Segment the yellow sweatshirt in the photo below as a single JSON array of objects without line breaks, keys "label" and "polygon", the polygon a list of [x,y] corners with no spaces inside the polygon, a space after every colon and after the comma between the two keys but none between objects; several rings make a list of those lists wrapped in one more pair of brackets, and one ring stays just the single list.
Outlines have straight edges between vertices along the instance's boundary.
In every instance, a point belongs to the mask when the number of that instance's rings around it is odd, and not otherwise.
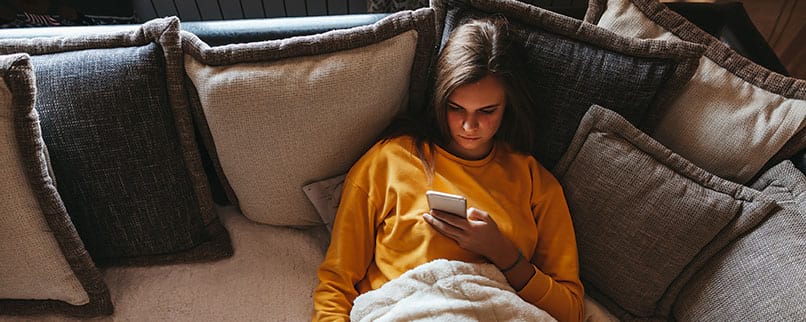
[{"label": "yellow sweatshirt", "polygon": [[526,301],[546,311],[560,321],[578,321],[582,319],[583,288],[579,278],[578,258],[575,237],[569,212],[561,187],[555,178],[532,157],[512,151],[508,145],[498,142],[488,156],[480,160],[465,160],[437,147],[434,156],[434,179],[429,186],[421,162],[417,157],[412,138],[405,136],[374,145],[351,169],[345,181],[328,251],[318,271],[319,283],[314,294],[314,321],[348,321],[353,301],[359,294],[378,288],[407,271],[435,259],[457,260],[474,263],[488,262],[485,258],[460,248],[456,242],[436,231],[421,216],[429,210],[425,196],[427,189],[466,196],[468,205],[488,212],[500,229],[534,265],[536,273],[518,294]]}]

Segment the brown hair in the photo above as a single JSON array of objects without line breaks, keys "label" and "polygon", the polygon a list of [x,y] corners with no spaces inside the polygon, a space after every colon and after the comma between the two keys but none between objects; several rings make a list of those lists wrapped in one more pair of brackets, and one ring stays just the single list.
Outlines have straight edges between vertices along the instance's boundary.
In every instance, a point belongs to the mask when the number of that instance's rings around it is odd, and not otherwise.
[{"label": "brown hair", "polygon": [[534,105],[526,86],[526,79],[518,74],[515,64],[521,61],[520,57],[521,51],[509,42],[509,25],[503,17],[471,19],[461,24],[452,31],[437,59],[435,81],[430,108],[420,115],[409,115],[398,119],[381,137],[385,140],[404,135],[414,136],[418,156],[422,161],[429,176],[433,173],[432,156],[426,157],[423,145],[428,144],[433,152],[433,144],[445,146],[450,142],[450,132],[447,122],[447,99],[455,89],[463,85],[475,82],[490,74],[494,75],[501,80],[506,90],[507,102],[502,122],[495,136],[496,140],[506,142],[515,150],[525,154],[531,154],[536,134],[531,125],[534,119]]}]

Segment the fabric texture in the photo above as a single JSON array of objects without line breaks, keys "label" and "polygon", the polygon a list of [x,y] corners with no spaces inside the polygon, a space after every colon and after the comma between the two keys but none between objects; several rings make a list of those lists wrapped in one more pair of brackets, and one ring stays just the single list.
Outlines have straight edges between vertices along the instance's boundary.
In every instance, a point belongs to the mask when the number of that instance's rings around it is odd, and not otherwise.
[{"label": "fabric texture", "polygon": [[501,233],[509,239],[537,271],[518,293],[521,298],[560,320],[576,320],[582,317],[583,289],[579,277],[575,235],[562,188],[552,174],[532,157],[514,151],[505,143],[497,142],[485,158],[478,160],[465,160],[436,145],[432,151],[428,145],[424,147],[426,155],[434,160],[433,181],[429,182],[420,160],[416,157],[414,138],[402,136],[375,144],[351,169],[345,182],[328,252],[318,272],[320,283],[314,293],[315,319],[347,318],[353,299],[361,293],[376,289],[416,267],[436,259],[448,259],[471,263],[489,262],[486,258],[462,248],[455,241],[432,228],[422,217],[429,209],[425,191],[434,190],[467,197],[467,206],[486,211],[495,222]]},{"label": "fabric texture", "polygon": [[768,170],[764,173],[755,181],[750,186],[755,189],[763,192],[778,202],[782,207],[806,213],[806,175],[794,166],[791,161],[786,160]]},{"label": "fabric texture", "polygon": [[310,201],[313,205],[323,222],[327,227],[329,231],[332,231],[334,219],[337,211],[346,174],[343,174],[338,176],[314,182],[303,186],[303,190]]},{"label": "fabric texture", "polygon": [[697,167],[669,150],[636,128],[616,113],[594,105],[585,116],[568,151],[553,171],[564,188],[578,238],[581,274],[587,292],[621,318],[669,319],[671,308],[681,289],[700,268],[718,251],[743,234],[752,230],[778,207],[754,190],[720,178]]},{"label": "fabric texture", "polygon": [[639,128],[649,130],[653,129],[666,101],[675,96],[693,74],[704,49],[701,45],[682,41],[672,42],[627,38],[587,23],[514,0],[474,0],[456,1],[438,0],[431,3],[437,14],[437,27],[444,43],[452,30],[468,17],[502,15],[509,20],[515,47],[524,49],[523,74],[530,82],[529,91],[534,97],[538,110],[534,122],[539,139],[533,155],[547,168],[552,168],[566,150],[583,115],[592,104],[609,106]]},{"label": "fabric texture", "polygon": [[367,13],[384,13],[395,12],[403,10],[413,10],[419,8],[428,6],[428,0],[367,0]]},{"label": "fabric texture", "polygon": [[679,96],[670,102],[652,135],[661,143],[706,170],[734,182],[745,183],[759,172],[792,156],[806,148],[806,81],[777,74],[741,56],[717,39],[657,1],[651,0],[590,0],[585,20],[606,29],[631,37],[644,39],[685,40],[706,45],[707,49],[696,72]]},{"label": "fabric texture", "polygon": [[0,56],[0,168],[0,269],[0,312],[14,315],[37,314],[52,312],[87,317],[111,314],[112,306],[109,293],[70,220],[49,173],[37,112],[33,107],[36,93],[34,72],[27,54]]},{"label": "fabric texture", "polygon": [[674,309],[676,320],[737,320],[758,321],[763,320],[790,321],[802,319],[806,314],[806,300],[803,295],[806,290],[806,211],[806,177],[789,161],[785,161],[767,171],[751,186],[755,189],[761,190],[764,196],[774,200],[784,208],[773,214],[757,228],[730,245],[711,260],[705,268],[692,279],[684,289]]},{"label": "fabric texture", "polygon": [[550,314],[519,298],[502,273],[493,264],[483,264],[437,259],[412,269],[380,288],[363,294],[356,298],[350,317],[350,321],[413,321],[418,320],[437,321],[557,321]]},{"label": "fabric texture", "polygon": [[11,39],[0,41],[0,52],[28,52],[32,57],[37,84],[36,109],[40,112],[42,132],[58,183],[58,190],[77,230],[92,257],[100,264],[142,264],[219,259],[231,255],[228,239],[213,213],[210,191],[195,142],[191,118],[184,89],[178,18],[152,20],[131,31],[60,38]]},{"label": "fabric texture", "polygon": [[[100,321],[244,321],[265,320],[310,321],[312,304],[311,291],[317,283],[316,269],[323,257],[328,237],[326,228],[322,225],[303,230],[299,229],[259,224],[248,219],[234,206],[221,207],[216,205],[216,211],[222,223],[230,233],[235,251],[232,257],[219,261],[207,263],[189,263],[140,267],[122,266],[100,268],[115,305],[114,315]],[[18,317],[4,315],[6,311],[0,311],[0,322],[76,322],[97,321],[52,314]]]},{"label": "fabric texture", "polygon": [[344,173],[374,141],[376,137],[394,116],[408,108],[420,106],[425,98],[428,71],[434,53],[433,12],[428,8],[393,14],[371,25],[316,35],[261,42],[210,47],[192,34],[183,33],[186,71],[196,94],[190,99],[207,148],[211,153],[217,171],[231,202],[239,206],[248,218],[266,224],[294,226],[322,225],[322,221],[299,188],[312,180]]}]

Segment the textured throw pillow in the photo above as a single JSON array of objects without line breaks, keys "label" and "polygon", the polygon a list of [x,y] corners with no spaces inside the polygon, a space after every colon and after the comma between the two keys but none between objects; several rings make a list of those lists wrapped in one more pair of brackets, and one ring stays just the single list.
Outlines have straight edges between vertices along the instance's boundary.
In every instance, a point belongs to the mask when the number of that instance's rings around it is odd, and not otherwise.
[{"label": "textured throw pillow", "polygon": [[0,56],[0,165],[0,314],[32,314],[50,312],[59,312],[77,316],[88,317],[112,314],[112,304],[108,290],[73,226],[49,174],[37,113],[34,107],[35,90],[34,75],[28,55],[24,54]]},{"label": "textured throw pillow", "polygon": [[656,0],[590,0],[586,20],[599,26],[627,36],[648,39],[684,40],[704,44],[708,47],[695,74],[679,96],[670,102],[652,136],[667,147],[708,171],[735,182],[745,183],[767,165],[774,165],[806,148],[806,81],[777,74],[741,56],[720,41]]},{"label": "textured throw pillow", "polygon": [[343,184],[347,174],[343,174],[338,176],[314,182],[303,186],[303,190],[307,197],[318,213],[322,221],[327,227],[329,231],[332,231],[334,220],[339,206]]},{"label": "textured throw pillow", "polygon": [[766,195],[770,196],[779,203],[782,207],[800,211],[806,214],[806,175],[794,166],[792,161],[786,160],[766,171],[756,181],[751,184],[751,187],[757,190],[763,191]]},{"label": "textured throw pillow", "polygon": [[502,15],[510,21],[514,46],[524,49],[523,71],[531,81],[530,92],[536,100],[538,118],[533,121],[539,138],[534,155],[547,168],[553,167],[567,148],[582,117],[592,104],[617,107],[616,111],[638,127],[652,129],[663,102],[676,94],[692,75],[704,48],[696,44],[685,42],[646,41],[623,37],[599,27],[568,17],[514,0],[475,0],[453,1],[444,0],[431,2],[437,13],[437,28],[442,31],[442,42],[446,41],[450,32],[467,17]]},{"label": "textured throw pillow", "polygon": [[787,160],[765,172],[752,186],[779,203],[784,208],[773,214],[754,230],[730,245],[711,260],[706,267],[693,278],[683,290],[674,310],[676,319],[680,321],[692,320],[711,321],[789,321],[802,320],[806,315],[806,298],[803,293],[806,280],[806,214],[806,177]]},{"label": "textured throw pillow", "polygon": [[229,241],[213,210],[209,187],[201,164],[184,87],[178,18],[152,20],[131,31],[51,38],[16,39],[0,40],[0,52],[25,52],[30,54],[36,77],[37,92],[35,109],[39,112],[43,138],[48,148],[60,194],[68,212],[88,251],[97,263],[151,263],[208,260],[225,257],[231,254]]},{"label": "textured throw pillow", "polygon": [[434,17],[431,9],[395,13],[371,25],[307,36],[260,42],[210,47],[192,34],[183,33],[186,73],[197,93],[190,98],[207,149],[211,153],[222,183],[232,202],[240,207],[246,217],[261,223],[291,226],[322,225],[321,220],[300,189],[307,182],[345,172],[374,142],[377,136],[398,113],[410,107],[419,107],[426,99],[427,77],[434,50]]},{"label": "textured throw pillow", "polygon": [[666,148],[636,128],[616,113],[594,105],[584,117],[568,151],[553,170],[565,191],[577,236],[582,280],[588,293],[621,318],[669,318],[672,306],[681,289],[705,262],[733,240],[752,229],[778,208],[774,202],[761,198],[757,191],[707,173]]}]

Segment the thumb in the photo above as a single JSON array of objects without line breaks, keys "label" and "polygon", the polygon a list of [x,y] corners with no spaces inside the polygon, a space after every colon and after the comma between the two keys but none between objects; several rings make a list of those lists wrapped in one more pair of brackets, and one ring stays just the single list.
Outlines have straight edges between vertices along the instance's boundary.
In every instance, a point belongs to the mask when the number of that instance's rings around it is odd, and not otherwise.
[{"label": "thumb", "polygon": [[487,212],[472,207],[467,210],[467,219],[471,220],[482,221],[489,221],[489,216]]}]

